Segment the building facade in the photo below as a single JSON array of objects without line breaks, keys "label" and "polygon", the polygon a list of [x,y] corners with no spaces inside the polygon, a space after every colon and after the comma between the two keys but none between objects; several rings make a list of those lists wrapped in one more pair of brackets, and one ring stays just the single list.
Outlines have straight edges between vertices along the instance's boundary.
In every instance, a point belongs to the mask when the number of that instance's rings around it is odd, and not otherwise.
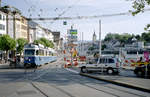
[{"label": "building facade", "polygon": [[14,19],[13,21],[14,16],[12,12],[9,11],[7,14],[7,34],[12,38],[14,38],[14,25],[13,27],[14,23]]},{"label": "building facade", "polygon": [[40,25],[33,21],[28,21],[29,27],[29,39],[31,44],[34,40],[37,40],[41,38],[46,38],[46,39],[51,41],[54,42],[54,36],[51,30],[41,27]]},{"label": "building facade", "polygon": [[21,17],[21,21],[20,19],[21,23],[20,27],[21,25],[20,29],[21,28],[20,38],[24,38],[24,39],[28,40],[28,22],[26,18],[22,16]]},{"label": "building facade", "polygon": [[0,10],[0,35],[7,34],[6,31],[6,14]]}]

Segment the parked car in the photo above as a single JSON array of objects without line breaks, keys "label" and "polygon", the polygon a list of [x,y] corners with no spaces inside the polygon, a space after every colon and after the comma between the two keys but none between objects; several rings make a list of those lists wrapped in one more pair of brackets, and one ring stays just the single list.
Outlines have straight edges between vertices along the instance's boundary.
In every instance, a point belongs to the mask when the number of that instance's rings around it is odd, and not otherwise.
[{"label": "parked car", "polygon": [[108,56],[105,56],[101,57],[97,59],[89,59],[87,63],[85,64],[80,64],[79,67],[82,73],[86,73],[91,71],[95,71],[106,72],[109,74],[116,74],[114,73],[118,74],[119,73],[120,63],[118,59],[118,58]]}]

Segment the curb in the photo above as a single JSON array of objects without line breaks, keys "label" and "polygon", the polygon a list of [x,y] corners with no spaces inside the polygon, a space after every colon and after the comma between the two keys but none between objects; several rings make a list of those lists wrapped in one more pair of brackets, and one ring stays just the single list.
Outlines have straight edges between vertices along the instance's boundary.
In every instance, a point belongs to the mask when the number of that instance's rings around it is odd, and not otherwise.
[{"label": "curb", "polygon": [[103,81],[107,82],[118,85],[123,86],[125,87],[134,89],[146,92],[150,93],[150,89],[149,89],[142,87],[137,86],[123,82],[119,81],[108,80],[103,78],[98,77],[88,74],[84,73],[80,73],[80,75],[92,78]]}]

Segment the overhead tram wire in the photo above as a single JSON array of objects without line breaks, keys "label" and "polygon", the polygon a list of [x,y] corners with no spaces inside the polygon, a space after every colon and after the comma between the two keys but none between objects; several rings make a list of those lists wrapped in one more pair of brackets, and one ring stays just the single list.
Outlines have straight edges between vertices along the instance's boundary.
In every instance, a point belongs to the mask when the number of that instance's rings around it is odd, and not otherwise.
[{"label": "overhead tram wire", "polygon": [[51,22],[52,25],[55,21],[56,20],[58,19],[56,18],[60,18],[62,16],[68,11],[76,5],[74,4],[76,4],[81,0],[77,0],[76,2],[71,5],[70,5],[66,8],[67,9],[62,12],[63,13],[58,14],[58,16],[54,19],[55,20]]},{"label": "overhead tram wire", "polygon": [[[83,16],[69,17],[55,17],[41,18],[42,17],[38,18],[27,18],[30,20],[41,20],[39,21],[45,20],[50,20],[51,21],[56,20],[54,21],[59,20],[73,20],[77,19],[75,20],[87,19],[91,19],[100,18],[113,17],[118,16],[131,15],[131,12],[124,12],[120,13],[108,14],[99,15],[89,16]],[[143,11],[147,12],[145,11],[150,11],[150,9],[146,9]]]},{"label": "overhead tram wire", "polygon": [[[44,18],[46,17],[42,18],[43,17],[37,18],[27,18],[27,20],[33,20],[40,21],[45,20],[43,21],[47,20],[51,21],[56,20],[73,20],[77,19],[75,20],[87,19],[91,19],[102,18],[113,17],[118,16],[131,15],[131,12],[124,12],[120,13],[108,14],[99,15],[89,16],[82,16],[68,17],[58,17],[60,18],[56,17],[50,17]],[[150,9],[146,9],[144,10],[145,12],[150,11]],[[10,20],[13,18],[9,18]]]},{"label": "overhead tram wire", "polygon": [[[58,18],[60,18],[62,16],[68,11],[76,5],[74,4],[76,4],[81,0],[77,0],[77,1],[70,5],[66,8],[65,7],[65,11],[64,9],[60,14],[57,14],[59,15],[55,18],[49,23],[42,19],[41,21],[45,22],[43,23],[46,24],[50,27],[52,23],[53,24],[57,19]],[[38,15],[41,20],[41,15],[39,13]],[[58,8],[57,7],[57,9],[58,9]],[[40,8],[40,10],[41,10],[41,9]],[[42,10],[43,12],[43,9]],[[41,13],[42,15],[42,12]],[[49,24],[50,24],[50,25],[49,26]]]}]

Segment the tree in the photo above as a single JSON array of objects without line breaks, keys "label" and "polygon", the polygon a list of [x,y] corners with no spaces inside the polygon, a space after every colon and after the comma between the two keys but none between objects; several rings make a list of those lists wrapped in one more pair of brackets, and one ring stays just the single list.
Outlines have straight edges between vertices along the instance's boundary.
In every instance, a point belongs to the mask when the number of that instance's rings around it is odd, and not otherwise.
[{"label": "tree", "polygon": [[[146,6],[150,6],[150,0],[131,0],[133,1],[133,5],[131,6],[136,10],[133,10],[131,11],[133,16],[141,12],[144,12],[144,10]],[[146,29],[150,28],[150,24],[147,24],[147,25]]]},{"label": "tree", "polygon": [[139,42],[141,40],[141,36],[140,35],[136,35],[135,37]]},{"label": "tree", "polygon": [[92,47],[89,47],[88,49],[89,51],[93,51],[94,49],[93,45]]},{"label": "tree", "polygon": [[150,42],[150,32],[146,33],[144,31],[144,34],[143,32],[141,36],[143,41],[146,42]]},{"label": "tree", "polygon": [[41,38],[39,39],[43,42],[45,47],[50,47],[51,44],[50,41],[45,38]]},{"label": "tree", "polygon": [[106,46],[104,43],[102,46],[102,50],[103,50],[107,47]]},{"label": "tree", "polygon": [[15,50],[16,46],[16,41],[8,35],[2,35],[0,38],[0,50],[5,51],[6,51],[6,63],[8,59],[8,54],[9,50]]},{"label": "tree", "polygon": [[44,45],[44,43],[40,40],[34,40],[34,44],[40,44]]},{"label": "tree", "polygon": [[23,51],[24,47],[24,45],[28,43],[27,40],[26,40],[22,38],[18,38],[17,41],[18,46],[17,47],[17,51],[18,51],[20,55],[20,59],[21,57],[21,55]]},{"label": "tree", "polygon": [[130,42],[129,39],[131,40],[131,37],[132,39],[134,35],[131,35],[127,33],[121,34],[112,33],[108,33],[105,37],[104,41],[118,40],[121,44],[129,43]]},{"label": "tree", "polygon": [[150,5],[150,0],[131,0],[133,1],[133,5],[131,6],[136,10],[132,11],[133,16],[134,15],[135,15],[141,12],[144,12],[144,10],[146,6],[146,5]]},{"label": "tree", "polygon": [[34,43],[37,44],[41,44],[45,46],[46,47],[54,48],[54,46],[53,42],[48,40],[45,38],[40,38],[39,40],[35,40]]}]

